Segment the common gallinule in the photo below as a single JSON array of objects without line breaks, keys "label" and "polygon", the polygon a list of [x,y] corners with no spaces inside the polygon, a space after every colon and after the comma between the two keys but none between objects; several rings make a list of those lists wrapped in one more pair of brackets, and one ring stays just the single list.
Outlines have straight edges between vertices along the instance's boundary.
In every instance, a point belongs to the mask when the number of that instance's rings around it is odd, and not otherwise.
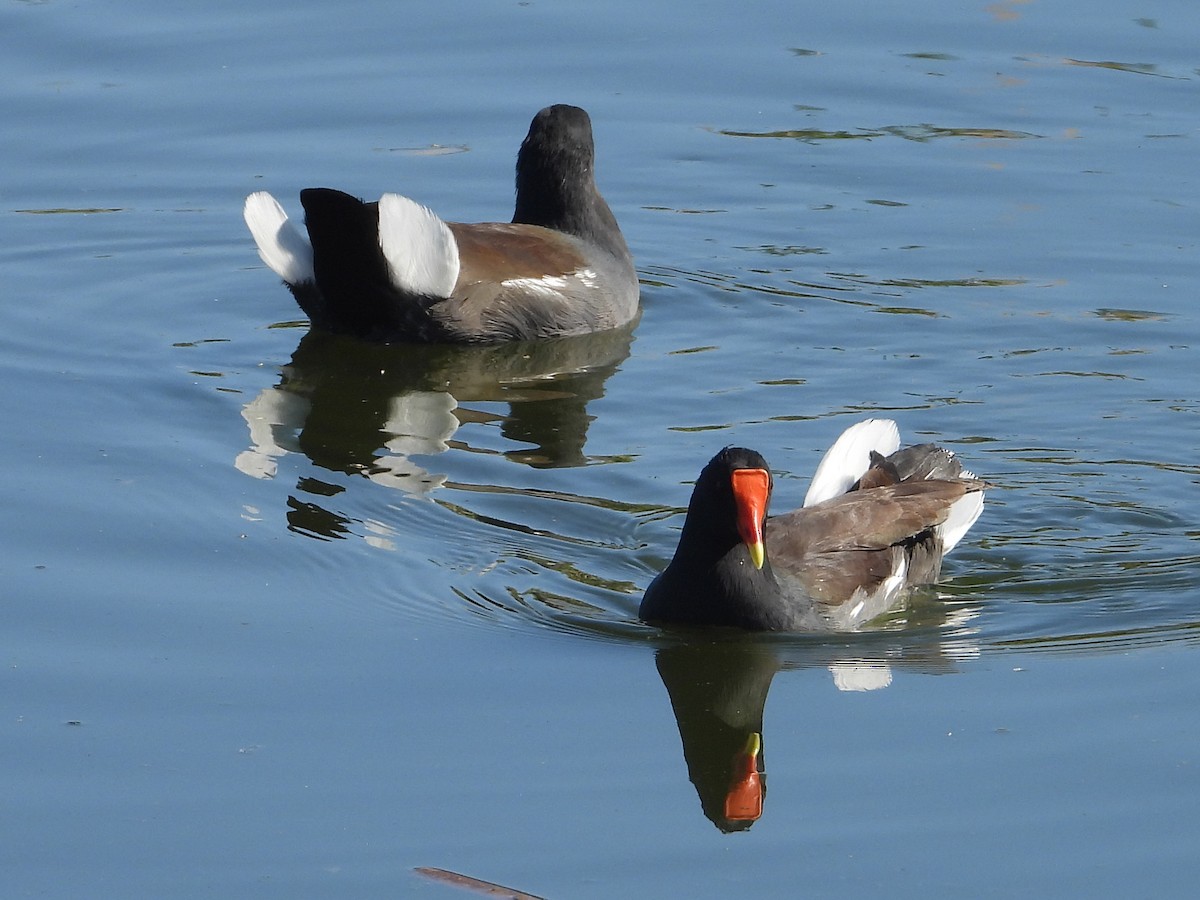
[{"label": "common gallinule", "polygon": [[594,184],[594,141],[588,114],[575,106],[553,105],[536,114],[517,157],[515,212],[511,223],[464,224],[444,221],[409,197],[385,193],[378,202],[365,202],[335,189],[315,188],[301,191],[307,236],[303,235],[271,194],[258,191],[247,198],[243,214],[265,264],[282,278],[315,327],[377,341],[494,342],[568,336],[609,329],[630,321],[636,313],[640,291],[632,258],[612,212]]},{"label": "common gallinule", "polygon": [[803,508],[767,519],[772,480],[765,458],[753,450],[731,447],[721,450],[705,467],[696,481],[674,558],[648,587],[640,608],[641,619],[661,623],[733,626],[753,630],[853,630],[895,606],[912,586],[936,582],[943,556],[959,542],[982,512],[985,484],[964,468],[950,450],[928,443],[899,450],[898,426],[890,420],[869,419],[846,430],[820,461]]}]

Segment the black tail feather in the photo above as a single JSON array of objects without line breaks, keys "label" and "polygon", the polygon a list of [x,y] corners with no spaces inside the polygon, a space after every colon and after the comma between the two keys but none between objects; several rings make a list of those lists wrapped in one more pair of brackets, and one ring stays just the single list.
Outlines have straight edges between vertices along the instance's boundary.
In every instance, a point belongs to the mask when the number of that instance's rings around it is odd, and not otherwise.
[{"label": "black tail feather", "polygon": [[407,332],[417,336],[432,327],[421,299],[403,294],[392,284],[387,262],[379,243],[378,203],[366,202],[340,191],[326,188],[311,188],[302,191],[300,199],[305,211],[305,222],[313,248],[315,280],[320,289],[315,297],[297,297],[312,323],[318,327],[371,339]]}]

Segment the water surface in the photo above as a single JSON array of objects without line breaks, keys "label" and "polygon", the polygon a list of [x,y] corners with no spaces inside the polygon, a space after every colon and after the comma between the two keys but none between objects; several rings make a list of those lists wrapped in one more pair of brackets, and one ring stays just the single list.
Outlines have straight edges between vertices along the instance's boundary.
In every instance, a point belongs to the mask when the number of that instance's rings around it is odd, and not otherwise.
[{"label": "water surface", "polygon": [[[464,896],[413,871],[431,865],[548,897],[759,895],[1189,895],[1194,879],[1197,638],[1196,395],[1196,21],[1171,3],[839,5],[449,3],[394,6],[366,0],[339,6],[10,3],[0,11],[9,172],[1,187],[7,300],[0,309],[1,457],[10,483],[2,530],[7,819],[0,843],[12,896]],[[244,194],[268,188],[295,211],[301,187],[330,184],[370,197],[396,189],[457,220],[508,218],[514,154],[534,111],[552,101],[582,104],[595,119],[599,181],[639,261],[644,313],[631,330],[572,341],[500,348],[376,348],[314,333],[255,253],[239,217]],[[639,593],[672,553],[693,477],[728,442],[759,448],[777,471],[777,509],[798,505],[821,452],[846,425],[869,414],[896,417],[906,438],[946,442],[995,487],[977,528],[946,562],[946,580],[864,635],[681,639],[637,622]],[[750,734],[761,734],[762,814],[738,819],[724,801]]]}]

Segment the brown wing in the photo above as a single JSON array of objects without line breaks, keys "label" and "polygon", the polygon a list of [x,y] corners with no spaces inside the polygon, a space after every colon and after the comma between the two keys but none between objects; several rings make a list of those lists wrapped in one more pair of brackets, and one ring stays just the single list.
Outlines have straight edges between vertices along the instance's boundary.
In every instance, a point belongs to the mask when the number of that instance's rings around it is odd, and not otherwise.
[{"label": "brown wing", "polygon": [[880,549],[913,537],[944,522],[952,504],[970,491],[981,489],[969,481],[927,480],[904,482],[844,494],[814,506],[788,513],[771,520],[771,531],[784,533],[785,547],[800,541],[812,551],[821,552],[855,549]]},{"label": "brown wing", "polygon": [[898,483],[902,480],[899,474],[897,467],[877,451],[873,450],[870,453],[870,466],[867,472],[863,474],[851,490],[863,490]]},{"label": "brown wing", "polygon": [[502,223],[480,223],[474,224],[448,223],[459,246],[460,270],[454,294],[478,284],[496,284],[515,279],[532,279],[567,276],[585,267],[586,262],[577,241],[559,232],[533,225]]},{"label": "brown wing", "polygon": [[799,581],[809,595],[825,603],[836,604],[846,601],[859,587],[870,591],[895,572],[903,554],[908,556],[910,583],[922,583],[937,578],[942,551],[932,529],[944,522],[953,503],[967,493],[983,489],[982,482],[930,480],[887,485],[844,494],[814,506],[794,511],[769,520],[766,535],[767,554],[776,572]]},{"label": "brown wing", "polygon": [[469,224],[449,223],[459,245],[460,273],[451,297],[429,311],[454,331],[488,334],[489,338],[519,339],[542,338],[587,332],[619,324],[604,301],[605,293],[596,289],[599,283],[587,263],[580,242],[574,237],[533,225],[497,223]]}]

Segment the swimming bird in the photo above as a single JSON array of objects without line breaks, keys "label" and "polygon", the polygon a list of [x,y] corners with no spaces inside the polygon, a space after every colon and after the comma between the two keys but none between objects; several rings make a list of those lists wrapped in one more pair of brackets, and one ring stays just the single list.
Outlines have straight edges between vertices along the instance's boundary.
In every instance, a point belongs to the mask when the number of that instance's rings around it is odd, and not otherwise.
[{"label": "swimming bird", "polygon": [[966,470],[950,450],[927,442],[899,450],[899,430],[892,420],[868,419],[847,429],[822,458],[801,509],[767,518],[773,480],[765,458],[753,450],[728,446],[715,455],[697,478],[674,557],[647,588],[638,614],[648,622],[780,631],[852,631],[898,605],[911,587],[937,580],[943,558],[963,537],[982,512],[985,483]]},{"label": "swimming bird", "polygon": [[314,327],[376,341],[453,342],[497,342],[569,336],[614,328],[629,322],[636,314],[640,289],[632,258],[614,215],[594,184],[594,139],[588,113],[574,106],[554,105],[537,112],[517,156],[515,210],[511,223],[461,223],[444,221],[423,205],[399,194],[387,193],[374,203],[326,187],[301,191],[306,230],[303,234],[269,192],[253,192],[245,202],[244,217],[266,265],[283,280]]}]

